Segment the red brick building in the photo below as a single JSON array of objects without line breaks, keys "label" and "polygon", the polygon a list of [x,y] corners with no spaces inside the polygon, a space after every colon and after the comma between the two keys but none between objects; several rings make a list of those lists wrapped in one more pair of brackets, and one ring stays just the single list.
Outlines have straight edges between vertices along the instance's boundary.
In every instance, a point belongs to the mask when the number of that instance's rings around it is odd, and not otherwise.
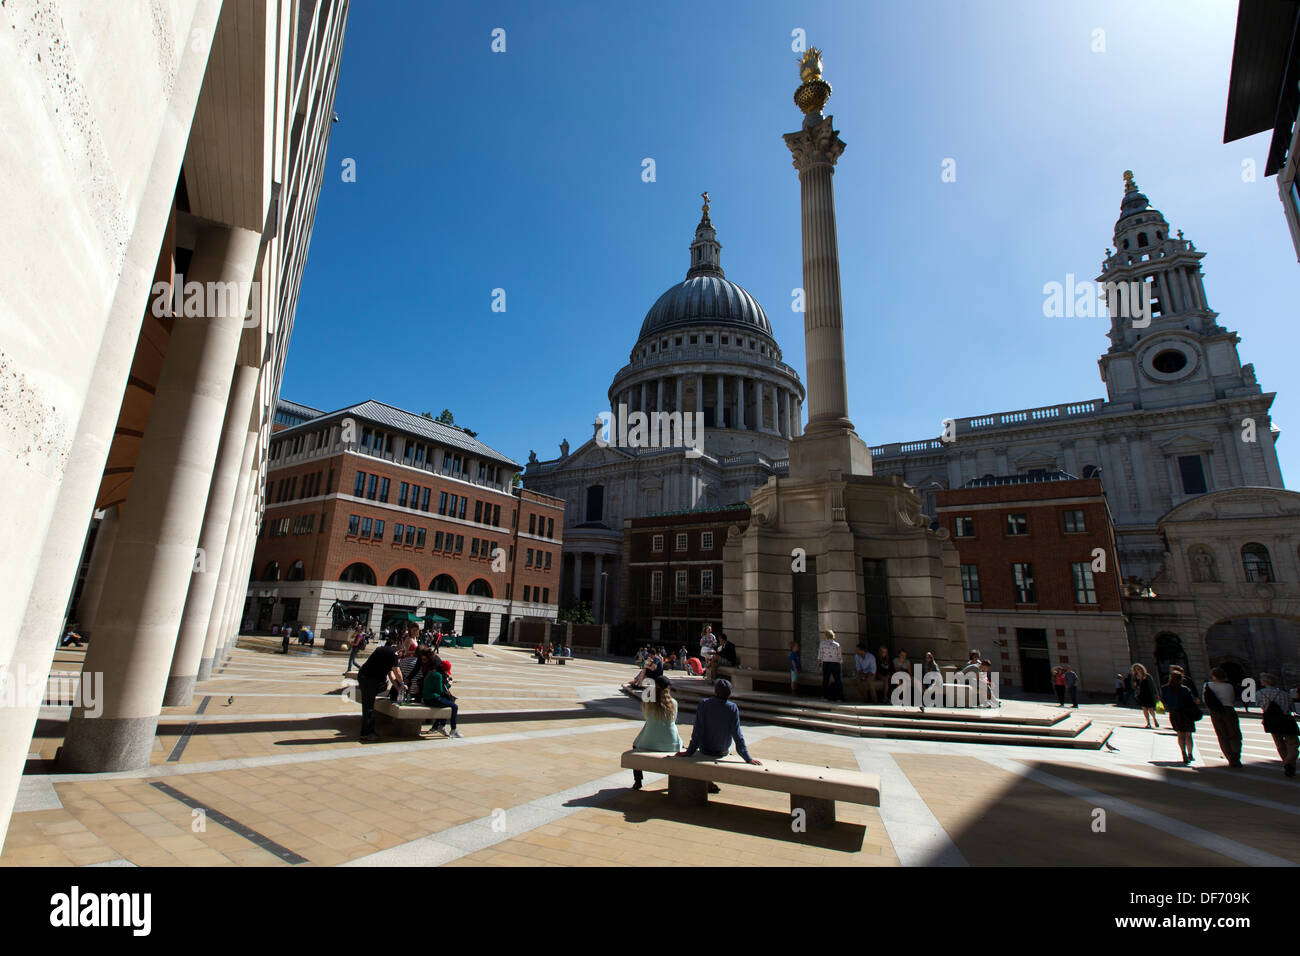
[{"label": "red brick building", "polygon": [[961,574],[969,645],[992,661],[1004,685],[1050,693],[1051,667],[1068,662],[1080,676],[1083,690],[1110,694],[1115,673],[1127,672],[1130,660],[1111,513],[1098,478],[1077,479],[1058,471],[978,479],[957,490],[937,491],[937,521],[949,531],[961,557]]},{"label": "red brick building", "polygon": [[730,526],[747,524],[751,515],[747,506],[654,515],[624,521],[622,564],[624,571],[621,593],[625,596],[622,611],[626,643],[634,645],[650,642],[676,650],[682,643],[697,651],[700,632],[706,624],[712,625],[715,634],[721,632],[723,584],[723,549]]},{"label": "red brick building", "polygon": [[522,466],[462,430],[373,401],[326,414],[284,402],[270,447],[266,485],[266,514],[256,548],[245,611],[245,624],[262,629],[288,622],[303,622],[319,632],[344,615],[376,627],[413,617],[483,641],[504,640],[510,619],[552,619],[557,609],[564,502],[511,484]]}]

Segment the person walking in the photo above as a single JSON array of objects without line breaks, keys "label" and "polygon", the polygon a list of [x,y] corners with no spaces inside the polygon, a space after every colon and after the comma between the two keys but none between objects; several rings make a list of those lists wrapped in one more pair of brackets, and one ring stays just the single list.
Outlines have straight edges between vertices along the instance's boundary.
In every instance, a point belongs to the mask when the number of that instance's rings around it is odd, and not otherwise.
[{"label": "person walking", "polygon": [[801,666],[800,647],[799,642],[796,640],[791,642],[789,652],[790,687],[793,696],[798,696],[798,684],[801,671]]},{"label": "person walking", "polygon": [[1183,759],[1183,765],[1191,764],[1194,758],[1193,747],[1193,737],[1195,729],[1195,723],[1201,719],[1202,713],[1193,694],[1184,682],[1182,669],[1171,667],[1167,682],[1160,692],[1160,697],[1165,707],[1171,725],[1176,732]]},{"label": "person walking", "polygon": [[1132,692],[1138,705],[1142,710],[1147,729],[1160,729],[1156,713],[1157,688],[1154,680],[1141,663],[1133,663],[1131,670]]},{"label": "person walking", "polygon": [[828,629],[823,632],[823,636],[819,646],[817,658],[822,667],[823,685],[823,698],[829,701],[840,701],[844,699],[841,674],[842,656],[841,648],[832,630]]},{"label": "person walking", "polygon": [[[676,724],[678,705],[673,695],[671,682],[662,675],[653,679],[654,690],[650,700],[643,699],[640,707],[645,721],[632,746],[634,750],[662,753],[677,753],[682,750],[682,744]],[[632,789],[640,790],[643,783],[643,772],[638,769],[633,769],[634,782]]]},{"label": "person walking", "polygon": [[367,643],[365,635],[360,628],[354,630],[350,640],[350,654],[347,666],[345,670],[344,675],[355,670],[357,666],[357,656]]},{"label": "person walking", "polygon": [[1276,677],[1269,672],[1260,675],[1260,686],[1257,696],[1257,702],[1261,708],[1263,729],[1272,736],[1276,747],[1283,762],[1285,776],[1291,777],[1295,776],[1298,751],[1300,747],[1300,730],[1295,719],[1289,714],[1290,696],[1278,686]]},{"label": "person walking", "polygon": [[1065,707],[1065,695],[1066,689],[1065,682],[1065,670],[1062,666],[1058,665],[1053,668],[1053,687],[1058,700],[1058,707]]},{"label": "person walking", "polygon": [[1125,700],[1125,682],[1123,674],[1116,674],[1114,680],[1115,705],[1123,707]]},{"label": "person walking", "polygon": [[1202,697],[1210,714],[1211,719],[1221,750],[1230,767],[1241,768],[1242,735],[1239,720],[1234,708],[1235,688],[1222,668],[1211,669],[1211,679],[1205,683],[1202,689]]},{"label": "person walking", "polygon": [[1079,676],[1069,664],[1065,665],[1064,680],[1065,686],[1069,693],[1073,709],[1078,709],[1078,694]]}]

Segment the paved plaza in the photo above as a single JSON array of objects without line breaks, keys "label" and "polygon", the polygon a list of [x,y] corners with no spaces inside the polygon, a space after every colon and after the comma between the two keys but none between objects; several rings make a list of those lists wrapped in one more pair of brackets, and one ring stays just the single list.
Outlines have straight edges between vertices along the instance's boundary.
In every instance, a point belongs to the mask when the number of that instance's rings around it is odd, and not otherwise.
[{"label": "paved plaza", "polygon": [[[358,743],[359,705],[346,698],[342,655],[275,654],[270,640],[245,637],[229,662],[199,687],[191,706],[164,708],[149,768],[122,773],[62,774],[52,769],[68,708],[43,708],[0,865],[452,865],[1065,865],[1290,865],[1300,862],[1299,783],[1283,777],[1274,747],[1254,716],[1243,717],[1245,770],[1227,769],[1207,718],[1199,726],[1196,763],[1184,769],[1172,731],[1142,730],[1140,712],[1101,704],[1083,705],[1083,715],[1116,728],[1107,751],[857,738],[744,722],[754,756],[868,771],[883,779],[880,808],[840,804],[834,829],[794,833],[786,795],[729,786],[702,808],[681,808],[667,801],[665,778],[650,775],[639,793],[618,760],[641,726],[636,704],[617,693],[634,672],[626,663],[585,659],[542,667],[521,649],[491,646],[450,650],[465,737]],[[75,673],[85,652],[67,649],[58,653],[54,670]],[[692,714],[678,722],[686,739]]]}]

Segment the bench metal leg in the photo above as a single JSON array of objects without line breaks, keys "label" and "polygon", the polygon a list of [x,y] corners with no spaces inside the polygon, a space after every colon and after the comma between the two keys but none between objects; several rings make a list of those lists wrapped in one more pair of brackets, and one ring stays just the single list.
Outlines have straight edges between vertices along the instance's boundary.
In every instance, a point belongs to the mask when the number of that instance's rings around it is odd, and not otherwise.
[{"label": "bench metal leg", "polygon": [[708,803],[708,782],[670,775],[668,791],[670,801],[681,806],[702,806]]},{"label": "bench metal leg", "polygon": [[807,797],[792,794],[790,798],[791,811],[801,810],[805,811],[805,819],[808,826],[826,829],[834,827],[836,822],[835,802],[832,800]]}]

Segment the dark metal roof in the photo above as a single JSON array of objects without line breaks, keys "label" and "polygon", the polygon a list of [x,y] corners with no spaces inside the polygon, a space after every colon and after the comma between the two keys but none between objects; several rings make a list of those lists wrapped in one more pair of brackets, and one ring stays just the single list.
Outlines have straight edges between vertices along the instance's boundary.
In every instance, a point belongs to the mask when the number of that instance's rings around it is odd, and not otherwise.
[{"label": "dark metal roof", "polygon": [[277,402],[277,412],[282,411],[294,416],[307,420],[319,417],[324,414],[323,410],[290,401],[286,399],[280,398]]},{"label": "dark metal roof", "polygon": [[639,341],[673,329],[705,325],[731,326],[772,339],[772,330],[764,310],[747,290],[717,273],[692,276],[663,293],[647,313],[640,332]]},{"label": "dark metal roof", "polygon": [[1300,78],[1300,0],[1240,0],[1225,120],[1224,143],[1272,129],[1274,134],[1266,166],[1266,175],[1273,175],[1282,164],[1300,103],[1296,83]]},{"label": "dark metal roof", "polygon": [[310,421],[276,433],[277,440],[295,430],[311,430],[340,419],[350,417],[371,425],[378,425],[427,439],[438,444],[466,451],[478,457],[506,465],[514,470],[522,470],[523,466],[456,427],[428,419],[374,400],[364,402],[322,415]]},{"label": "dark metal roof", "polygon": [[1067,481],[1078,480],[1076,476],[1058,470],[1036,474],[1022,474],[1002,476],[992,476],[969,480],[960,487],[964,488],[988,487],[997,486],[1057,481]]}]

